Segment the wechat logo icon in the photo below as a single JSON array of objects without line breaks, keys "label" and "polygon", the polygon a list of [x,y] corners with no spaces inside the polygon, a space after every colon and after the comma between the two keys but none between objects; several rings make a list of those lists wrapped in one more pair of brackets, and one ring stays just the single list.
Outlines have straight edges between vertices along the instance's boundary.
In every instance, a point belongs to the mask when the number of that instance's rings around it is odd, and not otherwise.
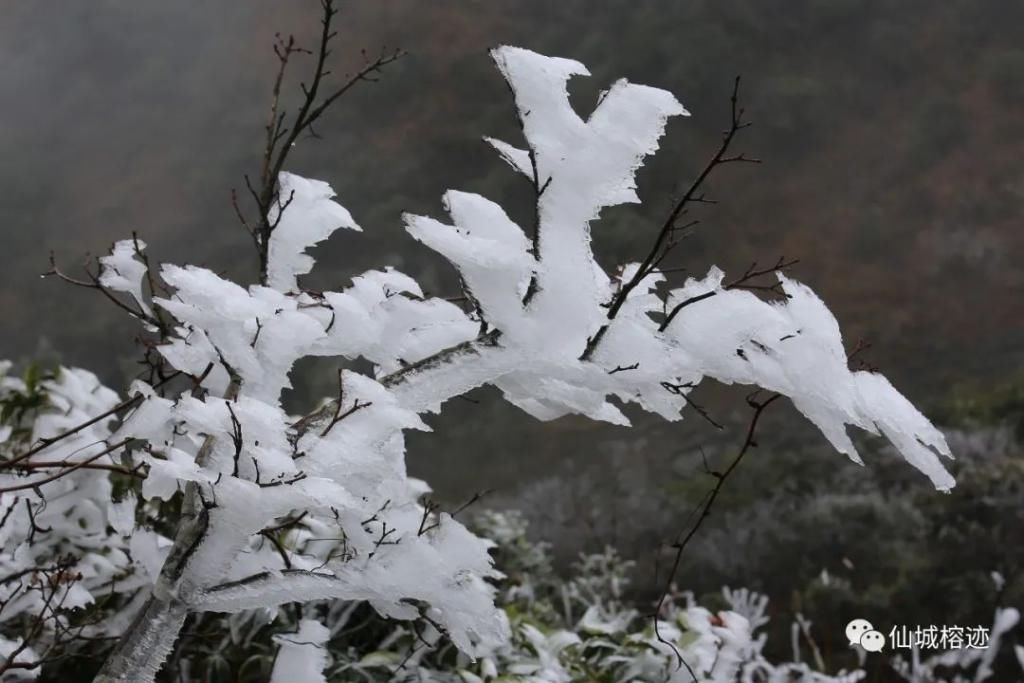
[{"label": "wechat logo icon", "polygon": [[846,636],[849,642],[850,646],[859,645],[865,650],[869,652],[881,652],[884,648],[886,643],[885,636],[874,628],[870,622],[864,619],[854,619],[847,624],[845,631]]}]

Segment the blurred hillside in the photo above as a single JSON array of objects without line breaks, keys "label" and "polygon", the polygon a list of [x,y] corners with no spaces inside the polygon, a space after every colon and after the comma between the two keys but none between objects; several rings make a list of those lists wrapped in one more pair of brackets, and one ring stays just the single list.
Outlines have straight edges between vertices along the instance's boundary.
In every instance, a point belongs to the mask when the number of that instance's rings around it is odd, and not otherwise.
[{"label": "blurred hillside", "polygon": [[[412,273],[437,292],[454,288],[448,269],[401,233],[402,209],[439,213],[439,196],[448,186],[479,191],[522,211],[526,190],[478,139],[486,133],[516,139],[507,90],[485,55],[486,47],[505,42],[581,59],[595,75],[573,87],[581,111],[591,106],[599,89],[619,76],[673,90],[694,114],[671,125],[663,150],[640,179],[644,206],[615,209],[595,227],[595,240],[608,265],[638,257],[677,185],[690,180],[718,138],[734,74],[744,75],[743,99],[754,121],[743,149],[766,160],[762,168],[727,169],[711,187],[723,204],[702,212],[703,224],[680,252],[678,265],[701,275],[711,262],[734,270],[784,254],[802,259],[795,273],[829,301],[851,341],[864,336],[875,342],[872,359],[920,401],[957,383],[987,379],[1020,362],[1024,328],[1020,325],[1024,279],[1019,209],[1024,199],[1024,54],[1018,31],[1024,12],[1020,3],[805,0],[798,2],[473,2],[352,2],[346,9],[339,63],[356,64],[362,47],[401,46],[412,53],[379,83],[355,90],[294,158],[293,171],[329,179],[367,232],[324,247],[315,281],[336,283],[365,268],[391,263]],[[307,37],[317,28],[316,3],[221,3],[202,6],[107,1],[51,6],[9,1],[0,33],[4,62],[0,86],[9,95],[0,132],[1,298],[5,355],[30,354],[43,336],[71,362],[99,368],[112,381],[125,372],[134,327],[98,300],[37,278],[52,247],[67,266],[136,229],[160,260],[201,262],[246,279],[254,272],[247,242],[231,213],[228,191],[255,167],[273,64],[270,43],[275,30]]]}]

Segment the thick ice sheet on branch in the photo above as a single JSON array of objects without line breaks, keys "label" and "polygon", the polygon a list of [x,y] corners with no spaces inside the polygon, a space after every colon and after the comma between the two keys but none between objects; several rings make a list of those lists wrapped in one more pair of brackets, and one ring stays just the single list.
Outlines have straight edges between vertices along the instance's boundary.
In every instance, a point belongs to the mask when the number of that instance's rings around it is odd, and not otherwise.
[{"label": "thick ice sheet on branch", "polygon": [[330,630],[318,621],[310,619],[303,619],[299,623],[297,632],[281,634],[274,637],[275,642],[280,646],[276,657],[270,683],[326,683],[324,672],[328,659],[327,644],[330,638]]},{"label": "thick ice sheet on branch", "polygon": [[302,302],[305,312],[321,321],[325,333],[310,351],[311,355],[326,356],[363,357],[377,365],[379,375],[389,374],[451,346],[473,338],[479,327],[454,303],[436,298],[425,298],[418,284],[410,277],[390,267],[383,270],[368,271],[352,279],[352,286],[340,292],[325,292],[321,301],[309,299]]},{"label": "thick ice sheet on branch", "polygon": [[132,239],[119,241],[114,244],[110,254],[99,258],[100,267],[99,283],[109,290],[128,293],[147,316],[153,313],[143,294],[142,280],[146,273],[146,267],[137,257],[138,252],[146,248],[146,244],[139,240]]},{"label": "thick ice sheet on branch", "polygon": [[[528,50],[504,46],[491,53],[513,91],[528,146],[529,172],[538,188],[538,293],[530,307],[539,315],[534,323],[543,326],[547,345],[564,345],[568,352],[578,354],[604,315],[599,303],[607,279],[595,265],[590,246],[589,222],[597,217],[603,207],[638,201],[634,176],[644,157],[656,150],[668,117],[688,113],[670,92],[619,80],[605,93],[586,122],[572,108],[566,87],[572,75],[588,75],[586,68],[574,61],[543,56]],[[518,168],[523,165],[523,153],[494,140],[495,147]]]},{"label": "thick ice sheet on branch", "polygon": [[230,378],[214,347],[203,330],[194,327],[179,327],[174,330],[176,336],[157,348],[160,353],[171,366],[196,378],[203,377],[202,386],[206,388],[214,395],[223,395],[230,383]]},{"label": "thick ice sheet on branch", "polygon": [[500,206],[478,195],[449,190],[444,197],[444,204],[454,223],[450,226],[426,217],[408,215],[404,217],[408,232],[415,238],[447,258],[457,267],[469,292],[482,311],[487,322],[513,338],[525,330],[523,299],[528,283],[536,268],[536,261],[530,252],[531,246],[521,228],[512,221]]},{"label": "thick ice sheet on branch", "polygon": [[[668,116],[687,113],[669,92],[619,81],[606,92],[586,121],[572,109],[566,89],[568,78],[589,73],[578,62],[543,56],[520,48],[501,47],[491,53],[514,93],[528,148],[524,150],[494,139],[488,140],[511,165],[532,180],[538,193],[536,254],[532,253],[522,230],[498,207],[480,196],[449,192],[444,198],[454,225],[422,217],[405,217],[410,234],[454,262],[485,322],[501,333],[499,343],[508,357],[522,359],[510,371],[490,379],[512,402],[537,418],[547,420],[574,413],[623,425],[629,422],[607,399],[612,396],[676,420],[688,394],[706,375],[724,382],[756,385],[786,394],[838,450],[861,462],[846,429],[847,424],[887,436],[910,463],[928,475],[936,486],[946,490],[954,484],[938,457],[950,454],[939,432],[880,376],[849,371],[838,326],[832,314],[808,288],[783,278],[787,302],[771,304],[744,290],[723,290],[721,272],[714,268],[705,280],[692,280],[663,300],[656,289],[663,276],[651,274],[634,289],[586,364],[577,360],[588,340],[607,321],[605,305],[616,295],[616,284],[632,279],[638,266],[630,265],[613,281],[598,266],[590,248],[589,223],[605,206],[636,201],[634,175],[644,156],[655,150]],[[711,293],[713,297],[684,306],[664,334],[655,321],[682,301]],[[523,281],[533,276],[534,297],[524,306]]]},{"label": "thick ice sheet on branch", "polygon": [[444,514],[436,529],[425,534],[408,537],[401,545],[383,545],[371,560],[350,562],[331,573],[296,571],[265,575],[211,589],[197,596],[197,604],[205,610],[231,612],[267,605],[327,598],[368,601],[384,615],[402,619],[414,618],[425,604],[428,616],[443,626],[459,649],[469,653],[484,652],[504,641],[508,633],[508,625],[503,613],[493,608],[493,589],[480,578],[496,575],[486,546],[455,520]]},{"label": "thick ice sheet on branch", "polygon": [[714,291],[714,296],[682,308],[665,333],[692,357],[696,371],[723,382],[752,384],[789,396],[798,410],[813,422],[836,449],[860,464],[861,460],[846,431],[847,424],[886,436],[906,460],[927,475],[938,489],[949,490],[955,483],[938,456],[952,457],[943,435],[878,373],[850,372],[837,321],[821,300],[807,287],[779,274],[786,300],[769,304],[748,291],[722,289],[723,273],[714,268],[703,281],[691,280],[682,288],[671,293],[668,299],[668,308],[693,297]]},{"label": "thick ice sheet on branch", "polygon": [[273,207],[268,218],[271,225],[276,224],[269,241],[268,254],[267,285],[283,292],[297,291],[297,276],[309,273],[314,265],[314,260],[305,250],[326,239],[336,230],[342,228],[361,230],[348,211],[332,199],[337,195],[327,182],[308,179],[283,171],[278,177],[279,194],[281,207]]},{"label": "thick ice sheet on branch", "polygon": [[323,332],[322,326],[313,318],[298,309],[297,300],[269,287],[252,286],[247,290],[204,268],[164,265],[161,273],[164,280],[176,289],[174,298],[160,298],[153,300],[187,326],[201,329],[217,353],[219,362],[226,364],[242,378],[242,391],[253,398],[276,403],[283,388],[290,387],[288,375],[295,361],[306,354]]}]

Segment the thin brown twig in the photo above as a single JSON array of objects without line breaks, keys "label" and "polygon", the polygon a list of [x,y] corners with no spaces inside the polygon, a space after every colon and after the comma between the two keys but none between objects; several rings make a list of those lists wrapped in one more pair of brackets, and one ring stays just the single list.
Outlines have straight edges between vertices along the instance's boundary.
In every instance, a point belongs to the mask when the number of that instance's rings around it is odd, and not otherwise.
[{"label": "thin brown twig", "polygon": [[[333,0],[322,0],[323,13],[313,75],[308,86],[304,83],[300,83],[303,99],[295,115],[289,122],[280,104],[281,92],[286,70],[292,55],[298,53],[313,54],[297,45],[291,35],[285,40],[277,35],[274,50],[280,62],[271,91],[271,104],[265,131],[265,141],[260,173],[259,189],[255,187],[249,177],[245,177],[246,186],[254,202],[258,216],[254,224],[247,220],[237,201],[237,193],[232,192],[232,201],[236,215],[252,236],[258,252],[261,282],[266,284],[270,237],[291,201],[280,202],[279,177],[294,146],[303,134],[311,131],[317,137],[313,126],[335,102],[359,83],[377,81],[375,75],[405,54],[402,50],[383,51],[373,60],[366,59],[364,65],[340,85],[321,98],[325,80],[331,73],[325,66],[331,52],[331,43],[338,33],[331,28],[338,11]],[[271,214],[276,207],[276,217],[272,219]]]},{"label": "thin brown twig", "polygon": [[[0,463],[0,469],[11,467],[44,450],[50,446],[79,432],[88,427],[114,415],[123,410],[131,408],[142,401],[141,394],[126,400],[101,414],[87,420],[54,437],[40,437],[39,444],[9,461]],[[177,371],[152,386],[156,389],[184,373]]]},{"label": "thin brown twig", "polygon": [[80,462],[75,463],[70,468],[49,477],[19,485],[2,488],[0,488],[0,493],[8,493],[21,490],[29,490],[45,484],[54,481],[88,465],[103,456],[125,446],[133,440],[130,438],[126,438],[119,442],[110,446],[102,451]]},{"label": "thin brown twig", "polygon": [[714,504],[728,478],[736,469],[747,453],[758,445],[755,438],[758,423],[766,408],[782,396],[776,393],[761,401],[756,400],[757,391],[747,397],[747,402],[754,410],[742,445],[738,453],[725,470],[721,472],[711,471],[707,472],[716,479],[715,485],[704,498],[696,520],[684,535],[682,533],[671,546],[676,552],[662,592],[655,609],[653,618],[655,635],[659,641],[671,647],[680,666],[685,666],[695,681],[698,680],[692,669],[685,661],[676,645],[664,638],[660,631],[659,618],[681,564],[685,549],[710,514]]},{"label": "thin brown twig", "polygon": [[141,310],[136,310],[119,299],[100,283],[99,277],[85,267],[85,271],[90,280],[89,282],[76,279],[64,273],[56,264],[55,254],[50,252],[50,270],[43,273],[43,277],[55,276],[66,283],[81,287],[95,290],[99,292],[116,306],[135,318],[152,325],[159,327],[160,321]]},{"label": "thin brown twig", "polygon": [[[91,463],[79,465],[78,469],[102,470],[139,478],[144,478],[144,475],[136,468],[129,469],[118,465],[112,465]],[[45,462],[39,462],[19,463],[10,467],[14,469],[30,471],[40,469],[47,469],[62,468],[78,464],[73,461],[47,461]]]}]

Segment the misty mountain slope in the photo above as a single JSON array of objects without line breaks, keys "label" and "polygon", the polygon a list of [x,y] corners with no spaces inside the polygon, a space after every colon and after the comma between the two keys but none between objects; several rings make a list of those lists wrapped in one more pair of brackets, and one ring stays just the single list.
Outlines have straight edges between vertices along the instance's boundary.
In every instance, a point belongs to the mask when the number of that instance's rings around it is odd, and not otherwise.
[{"label": "misty mountain slope", "polygon": [[[710,187],[723,204],[702,211],[703,224],[680,251],[678,267],[697,266],[710,253],[732,270],[783,254],[803,260],[797,272],[831,301],[850,338],[866,335],[875,342],[872,359],[890,371],[898,383],[931,391],[968,379],[992,376],[1020,359],[1021,335],[1005,322],[1021,319],[1024,282],[1019,210],[1024,194],[1021,51],[1014,39],[1014,6],[872,2],[751,3],[607,3],[597,12],[587,3],[354,3],[346,9],[343,66],[359,63],[358,49],[400,44],[412,54],[376,84],[358,88],[295,157],[296,170],[328,178],[368,231],[356,254],[346,244],[321,254],[340,280],[383,257],[442,290],[452,281],[448,269],[400,233],[400,210],[439,213],[438,195],[446,186],[476,190],[513,205],[526,189],[478,140],[484,134],[516,139],[505,87],[494,77],[484,49],[506,41],[592,63],[595,76],[575,86],[578,106],[585,108],[614,74],[670,88],[695,115],[671,126],[665,152],[639,180],[644,209],[610,211],[594,236],[617,259],[640,255],[674,188],[699,170],[723,123],[733,74],[744,74],[743,98],[755,123],[742,147],[766,161],[762,168],[727,170]],[[249,246],[230,209],[229,193],[257,163],[273,61],[269,45],[274,31],[314,32],[316,7],[263,2],[193,9],[156,3],[108,3],[46,10],[15,2],[0,32],[6,63],[0,86],[12,96],[1,132],[3,261],[0,307],[9,322],[4,341],[9,355],[30,354],[43,335],[72,362],[102,366],[110,376],[123,371],[110,355],[111,341],[122,360],[132,356],[127,328],[103,302],[38,278],[52,247],[69,266],[132,228],[147,238],[157,259],[196,258],[216,268],[245,274]]]}]

